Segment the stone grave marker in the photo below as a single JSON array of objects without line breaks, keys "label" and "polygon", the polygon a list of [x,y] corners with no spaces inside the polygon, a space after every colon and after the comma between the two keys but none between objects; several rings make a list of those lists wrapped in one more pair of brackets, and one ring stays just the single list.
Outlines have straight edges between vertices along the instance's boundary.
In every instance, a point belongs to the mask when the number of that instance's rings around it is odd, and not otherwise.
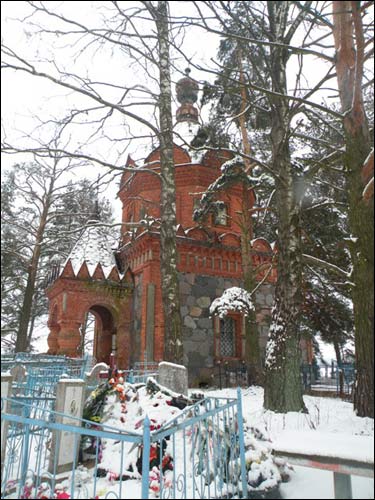
[{"label": "stone grave marker", "polygon": [[162,385],[175,392],[187,396],[188,394],[188,376],[187,369],[185,366],[167,362],[160,362],[158,368],[158,382]]}]

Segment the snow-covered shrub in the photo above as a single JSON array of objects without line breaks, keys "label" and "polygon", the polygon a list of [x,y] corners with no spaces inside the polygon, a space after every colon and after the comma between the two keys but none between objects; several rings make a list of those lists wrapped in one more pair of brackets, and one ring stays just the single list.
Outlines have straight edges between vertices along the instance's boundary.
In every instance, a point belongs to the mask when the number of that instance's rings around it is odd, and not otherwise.
[{"label": "snow-covered shrub", "polygon": [[267,432],[257,427],[248,426],[245,422],[244,427],[245,455],[248,487],[248,498],[261,499],[271,498],[273,499],[280,498],[279,487],[280,483],[289,481],[290,477],[289,474],[290,468],[283,459],[277,458],[272,455],[272,444]]},{"label": "snow-covered shrub", "polygon": [[215,299],[212,303],[210,307],[210,315],[217,315],[221,318],[225,317],[229,311],[239,312],[244,314],[245,316],[249,315],[254,308],[250,293],[243,289],[238,287],[233,287],[225,290],[221,297]]}]

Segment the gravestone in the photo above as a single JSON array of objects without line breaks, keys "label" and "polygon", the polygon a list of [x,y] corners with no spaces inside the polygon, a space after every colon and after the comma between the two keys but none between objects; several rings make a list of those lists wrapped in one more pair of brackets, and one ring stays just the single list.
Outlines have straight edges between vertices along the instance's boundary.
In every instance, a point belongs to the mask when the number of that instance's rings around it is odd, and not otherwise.
[{"label": "gravestone", "polygon": [[85,399],[87,399],[92,391],[101,383],[103,383],[108,377],[108,371],[110,367],[106,363],[102,362],[101,363],[97,363],[87,375],[85,381]]},{"label": "gravestone", "polygon": [[160,362],[158,368],[158,380],[159,384],[164,386],[169,389],[179,394],[188,395],[188,376],[187,369],[185,366],[167,362]]},{"label": "gravestone", "polygon": [[21,365],[15,365],[10,369],[10,373],[13,379],[13,383],[15,383],[16,384],[19,389],[26,380],[27,372],[25,366]]},{"label": "gravestone", "polygon": [[[5,459],[6,445],[7,439],[8,425],[8,421],[2,418],[1,423],[1,473],[3,472],[3,468]],[[3,374],[2,372],[1,377],[1,393],[2,397],[7,398],[11,398],[12,394],[12,375],[8,374]],[[2,405],[2,409],[6,414],[10,410],[10,406],[9,401],[6,400]]]},{"label": "gravestone", "polygon": [[[83,411],[85,382],[80,379],[61,379],[57,385],[55,411],[59,413],[56,417],[56,423],[64,424],[81,427],[81,420]],[[72,469],[73,464],[77,467],[80,439],[80,435],[65,430],[55,429],[52,434],[52,440],[49,467],[49,472],[59,473]]]}]

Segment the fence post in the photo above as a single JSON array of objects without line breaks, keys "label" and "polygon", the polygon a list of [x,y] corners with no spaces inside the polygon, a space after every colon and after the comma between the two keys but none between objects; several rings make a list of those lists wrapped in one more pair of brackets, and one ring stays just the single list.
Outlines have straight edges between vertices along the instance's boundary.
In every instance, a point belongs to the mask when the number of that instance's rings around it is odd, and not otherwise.
[{"label": "fence post", "polygon": [[[84,400],[85,382],[80,379],[61,379],[57,385],[55,411],[65,415],[56,415],[56,423],[67,424],[76,426],[80,426],[80,421],[69,418],[71,416],[78,418],[82,418]],[[76,463],[79,449],[73,445],[76,438],[74,434],[60,430],[54,430],[52,434],[52,440],[49,467],[48,470],[52,473],[59,473],[70,469],[73,463]],[[74,450],[78,453],[75,457]]]},{"label": "fence post", "polygon": [[24,365],[20,365],[18,364],[13,366],[10,370],[10,374],[12,375],[13,379],[13,385],[16,389],[17,394],[18,393],[23,392],[24,394],[24,387],[26,379],[27,373]]},{"label": "fence post", "polygon": [[241,475],[242,491],[242,498],[248,498],[247,485],[247,480],[245,455],[244,436],[244,430],[242,408],[242,397],[241,390],[238,386],[237,391],[237,412],[238,422],[239,436],[240,458]]},{"label": "fence post", "polygon": [[[1,423],[1,475],[3,475],[3,469],[5,457],[7,439],[8,427],[8,421],[2,418]],[[11,398],[12,392],[12,375],[1,373],[1,393],[2,397],[7,398]],[[9,412],[10,408],[10,401],[2,399],[2,406],[1,411],[7,413]]]},{"label": "fence post", "polygon": [[147,415],[146,416],[143,423],[144,427],[143,428],[143,445],[142,468],[142,499],[149,499],[149,478],[150,456],[150,421]]}]

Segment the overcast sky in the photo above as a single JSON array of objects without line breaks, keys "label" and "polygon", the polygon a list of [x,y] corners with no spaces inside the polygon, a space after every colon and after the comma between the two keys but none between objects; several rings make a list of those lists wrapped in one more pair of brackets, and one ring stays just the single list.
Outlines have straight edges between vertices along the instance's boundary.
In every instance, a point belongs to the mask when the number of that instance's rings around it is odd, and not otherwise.
[{"label": "overcast sky", "polygon": [[[84,77],[88,72],[93,80],[114,82],[118,85],[138,80],[152,88],[153,82],[145,77],[135,65],[131,65],[122,52],[111,52],[106,48],[99,50],[89,49],[85,58],[74,59],[77,47],[71,48],[67,47],[70,38],[52,36],[42,37],[37,34],[37,28],[30,24],[30,20],[21,21],[29,14],[30,8],[24,2],[6,1],[2,3],[2,35],[6,44],[14,48],[21,54],[35,63],[42,58],[46,58],[51,62],[40,68],[49,67],[50,72],[54,62],[72,72],[77,72]],[[2,77],[2,121],[9,141],[15,143],[25,143],[25,133],[43,134],[35,131],[37,126],[51,116],[57,118],[63,116],[71,106],[92,105],[87,100],[60,89],[53,84],[40,78],[5,71]],[[151,141],[146,138],[141,141],[108,141],[104,138],[96,139],[90,143],[89,150],[99,157],[123,164],[129,152],[135,159],[142,158],[151,147]],[[198,28],[190,28],[185,34],[182,47],[188,58],[198,65],[210,64],[210,59],[215,56],[218,44],[218,37]],[[100,19],[109,13],[101,10],[103,2],[50,2],[45,3],[50,9],[62,7],[66,16],[96,26]],[[314,58],[308,58],[304,70],[306,79],[310,85],[322,76],[328,66]],[[90,134],[81,127],[76,127],[70,137],[72,144],[87,146]],[[182,57],[175,54],[173,61],[175,68],[172,75],[174,82],[181,77],[186,66],[186,62]],[[171,2],[173,15],[181,15],[191,8],[190,2]],[[119,138],[125,129],[121,123],[122,118],[109,122],[112,137]],[[205,80],[214,81],[215,76],[192,69],[191,76],[201,81]],[[96,178],[98,167],[93,166],[89,169],[81,170],[77,174]],[[289,64],[289,78],[292,85],[297,69],[296,58]],[[6,168],[17,160],[14,156],[6,156],[2,163],[2,168]],[[116,180],[107,194],[111,198],[115,197],[118,181]],[[56,27],[50,18],[47,27],[53,31]],[[143,107],[145,117],[150,118],[150,110]],[[132,121],[132,131],[141,129]],[[126,9],[134,3],[126,2]],[[326,96],[333,93],[327,90]],[[115,213],[119,213],[119,204]],[[105,7],[111,4],[104,2]],[[39,18],[44,22],[46,17]],[[331,87],[337,83],[332,81]],[[177,103],[173,103],[175,111]]]},{"label": "overcast sky", "polygon": [[[91,57],[81,58],[76,62],[72,59],[75,49],[61,48],[67,42],[66,38],[42,37],[36,34],[36,27],[31,25],[29,20],[22,20],[30,13],[30,8],[23,2],[2,2],[2,35],[5,43],[16,49],[19,54],[43,68],[37,61],[41,58],[47,58],[51,61],[56,61],[59,65],[84,76],[89,73],[92,79],[99,81],[112,81],[119,85],[123,82],[132,84],[135,79],[152,88],[153,82],[144,77],[134,63],[131,67],[124,54],[112,53],[107,50],[95,50],[86,52]],[[87,99],[83,99],[57,87],[48,81],[12,71],[4,71],[2,77],[1,95],[2,103],[2,136],[5,130],[8,141],[17,144],[25,143],[25,133],[44,137],[44,133],[36,129],[46,118],[63,116],[71,106],[75,107],[92,105]],[[151,140],[144,139],[141,144],[135,141],[131,143],[125,141],[118,145],[104,141],[98,146],[99,142],[90,145],[90,151],[103,159],[108,159],[125,163],[128,153],[137,159],[147,154],[152,147]],[[186,33],[183,46],[189,57],[193,58],[195,63],[204,65],[216,52],[218,38],[199,29],[191,29]],[[97,7],[103,2],[76,2],[47,2],[47,6],[52,9],[63,4],[64,14],[68,17],[83,21],[90,25],[97,25],[99,17],[103,14]],[[174,82],[181,77],[187,65],[185,60],[181,56],[173,61],[178,71],[173,71],[172,77]],[[17,161],[26,160],[25,155],[3,155],[2,169],[7,168]],[[72,142],[87,141],[87,135],[80,127],[71,137]],[[92,168],[78,171],[77,175],[83,175],[95,178],[99,167],[92,166]],[[115,138],[122,134],[121,123],[114,121],[111,132]],[[107,196],[113,199],[117,191],[118,177],[107,192]],[[204,79],[208,76],[193,69],[192,76],[197,79]],[[141,130],[137,124],[131,123],[132,131]],[[53,20],[48,20],[48,28],[54,30]],[[119,203],[116,203],[116,213],[119,214]],[[141,112],[150,113],[149,109],[143,108]],[[126,2],[126,8],[130,7],[132,2]],[[178,103],[174,102],[174,112]],[[44,43],[47,38],[51,43]],[[116,151],[109,151],[113,147]],[[174,10],[178,5],[173,5]]]}]

